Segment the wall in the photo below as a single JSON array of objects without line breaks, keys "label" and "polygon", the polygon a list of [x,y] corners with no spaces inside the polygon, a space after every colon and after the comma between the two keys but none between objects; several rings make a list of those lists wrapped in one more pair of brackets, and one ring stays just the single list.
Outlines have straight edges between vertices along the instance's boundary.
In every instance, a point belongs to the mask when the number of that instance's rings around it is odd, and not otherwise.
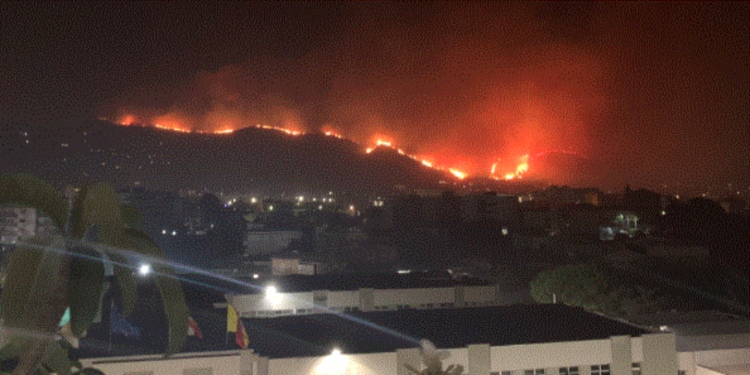
[{"label": "wall", "polygon": [[578,366],[582,368],[592,364],[608,364],[611,360],[611,348],[610,339],[600,340],[521,345],[501,346],[491,347],[491,371],[516,370],[543,368],[558,368],[562,366]]},{"label": "wall", "polygon": [[[202,355],[194,353],[172,357],[167,359],[160,355],[154,356],[96,359],[85,359],[80,362],[86,367],[93,367],[109,375],[123,375],[133,373],[140,373],[156,375],[183,375],[190,370],[207,375],[247,375],[240,373],[240,354],[237,350],[230,352],[221,352],[207,353]],[[255,375],[265,375],[263,374],[251,374]]]},{"label": "wall", "polygon": [[278,359],[271,359],[269,362],[269,375],[396,375],[397,371],[396,366],[396,353],[383,353],[352,355],[346,355],[345,353],[340,355],[332,355],[321,357],[313,357]]},{"label": "wall", "polygon": [[498,304],[498,287],[494,285],[487,286],[463,286],[436,288],[398,289],[391,289],[379,290],[365,288],[353,291],[331,291],[323,290],[310,292],[288,293],[281,292],[271,295],[263,293],[257,294],[227,296],[242,317],[267,316],[276,316],[307,313],[312,313],[314,298],[317,294],[326,296],[325,302],[319,302],[325,307],[342,310],[349,308],[357,308],[363,311],[371,311],[378,307],[384,307],[391,310],[406,305],[410,308],[437,308],[443,306],[461,306],[465,304],[479,306],[493,305]]},{"label": "wall", "polygon": [[454,295],[453,288],[420,288],[416,289],[400,289],[374,290],[374,306],[385,306],[408,305],[415,307],[422,305],[432,304],[435,307],[442,303],[454,303]]}]

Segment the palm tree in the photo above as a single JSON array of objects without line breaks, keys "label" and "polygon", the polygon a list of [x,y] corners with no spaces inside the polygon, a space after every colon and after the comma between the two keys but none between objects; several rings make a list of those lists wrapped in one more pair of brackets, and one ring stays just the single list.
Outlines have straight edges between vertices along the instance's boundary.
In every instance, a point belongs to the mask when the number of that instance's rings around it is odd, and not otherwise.
[{"label": "palm tree", "polygon": [[18,358],[18,364],[12,372],[19,374],[29,374],[37,371],[69,374],[74,363],[70,362],[64,340],[59,340],[59,323],[66,309],[70,308],[70,328],[74,336],[82,337],[97,315],[105,282],[105,263],[112,263],[115,277],[122,293],[122,310],[127,315],[134,310],[137,294],[137,281],[127,258],[139,257],[152,263],[156,285],[160,292],[169,324],[169,343],[165,355],[177,353],[185,342],[187,331],[188,311],[182,290],[171,269],[163,260],[164,256],[159,247],[146,236],[127,224],[123,218],[120,199],[108,184],[91,184],[83,187],[70,208],[51,186],[32,176],[21,174],[0,175],[0,206],[10,205],[34,208],[50,218],[56,228],[56,233],[35,236],[19,244],[9,257],[0,304],[0,359]]},{"label": "palm tree", "polygon": [[426,368],[420,371],[408,364],[404,364],[404,366],[407,370],[416,375],[461,375],[463,372],[463,365],[450,365],[444,370],[442,362],[450,356],[449,352],[441,350],[438,350],[432,342],[426,339],[422,339],[420,343],[420,355]]}]

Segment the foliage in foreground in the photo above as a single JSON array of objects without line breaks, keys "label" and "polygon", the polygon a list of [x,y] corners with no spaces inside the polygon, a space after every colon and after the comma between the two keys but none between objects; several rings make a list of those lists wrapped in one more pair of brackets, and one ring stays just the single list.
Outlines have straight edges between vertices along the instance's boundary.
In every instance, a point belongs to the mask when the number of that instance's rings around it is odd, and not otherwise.
[{"label": "foliage in foreground", "polygon": [[[126,315],[133,312],[137,297],[137,283],[130,262],[135,259],[151,263],[169,323],[169,342],[166,355],[178,352],[186,341],[188,312],[183,293],[177,280],[172,277],[172,270],[164,264],[162,251],[150,239],[127,223],[119,198],[111,187],[105,184],[91,184],[83,187],[69,210],[66,203],[51,186],[32,176],[21,174],[0,175],[0,206],[16,206],[34,208],[51,219],[56,229],[55,233],[37,236],[20,243],[9,257],[0,304],[0,361],[17,360],[13,373],[22,374],[54,372],[61,375],[70,374],[75,365],[68,357],[69,343],[61,339],[59,323],[66,309],[70,308],[70,330],[75,338],[83,337],[99,312],[100,301],[105,283],[105,264],[112,264],[115,276],[122,295],[122,309]],[[94,369],[84,369],[79,366],[76,373],[95,374]]]},{"label": "foliage in foreground", "polygon": [[450,365],[445,369],[443,369],[442,361],[446,359],[450,354],[446,351],[437,350],[433,343],[428,340],[424,339],[421,342],[420,354],[423,360],[425,366],[424,370],[420,371],[408,364],[404,364],[404,366],[407,370],[416,375],[461,375],[463,372],[463,365]]}]

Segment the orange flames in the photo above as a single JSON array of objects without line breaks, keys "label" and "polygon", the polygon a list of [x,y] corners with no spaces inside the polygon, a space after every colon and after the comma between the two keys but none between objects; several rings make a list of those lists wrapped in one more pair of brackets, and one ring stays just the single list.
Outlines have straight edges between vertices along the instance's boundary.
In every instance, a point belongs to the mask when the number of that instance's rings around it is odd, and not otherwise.
[{"label": "orange flames", "polygon": [[[510,172],[503,175],[502,179],[509,180],[521,179],[525,173],[529,171],[529,154],[525,154],[519,158],[519,160],[514,172]],[[497,171],[498,164],[497,162],[492,165],[490,172],[490,177],[499,181],[501,178],[496,175]]]},{"label": "orange flames", "polygon": [[[387,136],[377,135],[371,146],[366,148],[365,152],[369,154],[377,148],[382,147],[391,149],[402,155],[410,158],[418,162],[425,167],[446,172],[460,180],[466,179],[469,174],[454,166],[447,166],[439,165],[434,161],[422,156],[418,156],[408,153],[404,150],[395,146],[395,142]],[[211,134],[231,134],[236,130],[228,125],[220,130],[209,132],[192,130],[182,125],[179,119],[169,116],[163,116],[156,119],[152,126],[159,129],[184,133]],[[498,162],[493,164],[490,171],[490,177],[497,180],[503,179],[507,180],[520,179],[529,169],[529,155],[527,154],[520,157],[514,172],[510,172],[503,175],[498,176]],[[277,131],[290,136],[297,136],[305,134],[305,132],[284,127],[257,124],[253,127],[259,129]],[[121,117],[117,123],[124,126],[128,126],[140,123],[139,119],[132,115],[126,115]],[[325,126],[321,131],[324,135],[341,139],[347,139],[334,129],[329,126]]]}]

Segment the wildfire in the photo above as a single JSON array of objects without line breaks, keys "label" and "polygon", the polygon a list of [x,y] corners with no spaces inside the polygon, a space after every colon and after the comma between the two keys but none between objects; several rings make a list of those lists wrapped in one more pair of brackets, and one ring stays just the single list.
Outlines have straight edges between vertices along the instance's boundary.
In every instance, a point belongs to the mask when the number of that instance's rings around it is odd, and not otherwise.
[{"label": "wildfire", "polygon": [[[502,177],[506,180],[521,179],[525,173],[529,171],[529,165],[528,163],[529,159],[529,155],[525,154],[519,158],[519,162],[515,169],[516,171],[507,173]],[[490,173],[490,177],[494,179],[499,180],[500,178],[496,176],[496,173],[498,164],[497,162],[492,165]]]},{"label": "wildfire", "polygon": [[267,125],[257,125],[254,127],[261,129],[278,131],[284,133],[288,135],[297,136],[303,134],[302,132],[285,128]]},{"label": "wildfire", "polygon": [[456,169],[450,167],[449,172],[459,179],[463,180],[464,179],[467,177],[467,174]]},{"label": "wildfire", "polygon": [[155,122],[154,127],[155,127],[159,129],[179,132],[186,133],[191,133],[191,131],[190,130],[177,127],[164,125]]},{"label": "wildfire", "polygon": [[136,119],[135,116],[131,115],[125,115],[127,116],[123,116],[118,122],[119,124],[124,126],[128,126],[132,125],[136,123]]},{"label": "wildfire", "polygon": [[388,141],[381,140],[377,140],[376,144],[378,145],[376,146],[383,146],[391,148],[393,148],[392,143]]},{"label": "wildfire", "polygon": [[[394,150],[399,154],[407,157],[419,163],[425,167],[449,173],[457,179],[462,180],[468,177],[468,173],[454,167],[445,167],[437,165],[432,161],[420,156],[413,155],[400,148],[396,147],[394,142],[385,137],[379,135],[372,146],[365,149],[365,153],[369,154],[379,147],[385,147]],[[229,127],[210,132],[188,129],[182,126],[178,119],[164,116],[158,119],[158,122],[153,122],[152,126],[158,129],[186,133],[209,134],[231,134],[236,130]],[[529,170],[528,161],[529,155],[524,155],[520,160],[514,173],[508,173],[504,176],[506,180],[511,180],[520,177]],[[277,131],[292,136],[297,136],[305,134],[304,132],[283,127],[260,124],[253,126],[258,129]],[[138,119],[132,115],[125,115],[117,123],[124,126],[138,124]],[[327,127],[321,132],[327,136],[342,139],[347,139],[334,130]],[[495,175],[499,163],[493,163],[490,175],[492,178],[499,179]]]},{"label": "wildfire", "polygon": [[333,132],[334,131],[325,131],[324,133],[326,136],[333,137],[340,139],[344,139],[344,137],[338,134]]}]

